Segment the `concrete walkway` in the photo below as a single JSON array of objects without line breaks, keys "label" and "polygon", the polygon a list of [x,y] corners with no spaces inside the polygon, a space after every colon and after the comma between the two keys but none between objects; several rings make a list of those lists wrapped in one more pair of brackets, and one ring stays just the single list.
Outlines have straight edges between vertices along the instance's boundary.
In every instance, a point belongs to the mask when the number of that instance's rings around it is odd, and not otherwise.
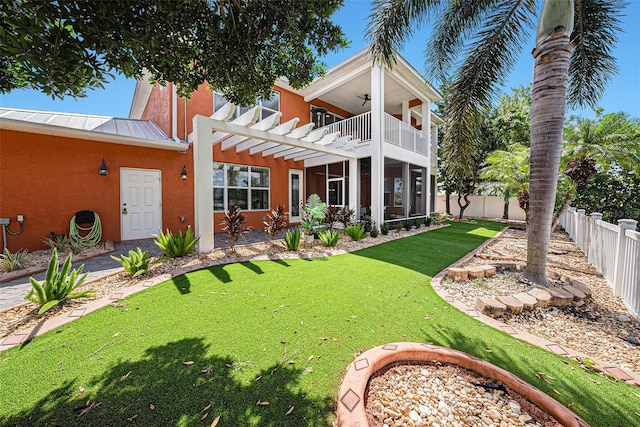
[{"label": "concrete walkway", "polygon": [[[120,264],[113,260],[109,255],[119,256],[123,254],[128,254],[129,250],[136,250],[137,246],[144,250],[149,250],[153,256],[157,256],[162,255],[162,251],[154,244],[154,239],[146,239],[142,240],[134,240],[115,243],[115,251],[109,254],[101,255],[72,264],[74,269],[84,265],[83,274],[88,273],[86,281],[96,280],[122,270]],[[25,296],[32,287],[28,276],[0,284],[0,310],[2,310],[25,302]],[[269,239],[262,230],[255,230],[245,234],[244,238],[237,242],[238,246],[251,244],[266,241]],[[228,247],[228,243],[222,241],[227,235],[223,233],[216,233],[214,242],[215,248],[224,248]],[[46,275],[46,271],[32,275],[38,281],[43,281]]]}]

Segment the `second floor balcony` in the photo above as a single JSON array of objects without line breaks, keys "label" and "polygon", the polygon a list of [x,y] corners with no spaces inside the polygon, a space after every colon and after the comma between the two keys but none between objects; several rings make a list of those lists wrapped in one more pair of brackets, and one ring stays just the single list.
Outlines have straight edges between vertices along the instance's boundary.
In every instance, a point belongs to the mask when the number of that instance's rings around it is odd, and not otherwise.
[{"label": "second floor balcony", "polygon": [[[421,131],[385,112],[383,132],[384,142],[395,145],[419,154],[429,157],[431,153],[430,149],[429,136]],[[327,125],[328,133],[340,132],[341,136],[351,136],[354,140],[359,139],[361,143],[368,142],[372,142],[371,121],[371,112],[367,112]]]}]

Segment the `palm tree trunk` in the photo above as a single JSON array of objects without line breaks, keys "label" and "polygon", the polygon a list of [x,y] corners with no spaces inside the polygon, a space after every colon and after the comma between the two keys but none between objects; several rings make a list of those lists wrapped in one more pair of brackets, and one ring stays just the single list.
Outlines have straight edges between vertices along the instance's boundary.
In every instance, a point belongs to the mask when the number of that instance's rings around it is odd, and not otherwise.
[{"label": "palm tree trunk", "polygon": [[509,218],[509,201],[508,197],[505,201],[504,199],[503,215],[503,219],[508,220]]},{"label": "palm tree trunk", "polygon": [[555,200],[561,150],[562,136],[566,105],[566,95],[571,47],[569,37],[563,33],[563,27],[557,27],[553,34],[540,42],[533,52],[535,58],[531,112],[531,146],[530,169],[530,214],[528,232],[528,242],[526,276],[530,281],[545,286],[549,284],[546,275],[546,265]]}]

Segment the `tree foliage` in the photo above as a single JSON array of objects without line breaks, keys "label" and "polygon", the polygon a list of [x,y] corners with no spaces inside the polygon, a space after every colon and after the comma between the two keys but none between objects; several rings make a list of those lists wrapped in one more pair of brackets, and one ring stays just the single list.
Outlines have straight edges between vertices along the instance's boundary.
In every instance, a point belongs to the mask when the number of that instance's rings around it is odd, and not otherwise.
[{"label": "tree foliage", "polygon": [[330,17],[342,4],[342,0],[290,0],[275,2],[252,0],[165,0],[121,0],[99,1],[65,0],[46,2],[35,0],[10,0],[3,3],[0,20],[0,93],[17,88],[29,88],[41,91],[55,98],[85,96],[85,89],[100,87],[116,72],[131,78],[140,78],[146,70],[153,81],[162,84],[169,82],[177,83],[180,96],[187,97],[204,82],[222,91],[225,97],[236,104],[247,105],[255,102],[256,95],[269,98],[273,84],[278,77],[286,77],[294,88],[300,88],[322,74],[324,65],[316,58],[346,45],[341,29],[330,21]]}]

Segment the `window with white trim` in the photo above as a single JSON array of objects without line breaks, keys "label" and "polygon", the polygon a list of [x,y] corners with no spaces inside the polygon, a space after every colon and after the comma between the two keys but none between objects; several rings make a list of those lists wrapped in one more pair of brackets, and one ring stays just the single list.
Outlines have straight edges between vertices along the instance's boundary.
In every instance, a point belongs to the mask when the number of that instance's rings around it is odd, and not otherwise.
[{"label": "window with white trim", "polygon": [[215,212],[223,212],[230,207],[237,205],[244,211],[269,210],[270,172],[270,168],[242,165],[221,163],[213,162],[213,193],[214,203],[213,208]]},{"label": "window with white trim", "polygon": [[[257,99],[255,105],[260,105],[262,108],[259,120],[262,120],[280,110],[280,93],[277,91],[273,91],[271,99],[264,100],[260,98]],[[214,112],[220,109],[228,102],[220,92],[214,92]],[[237,107],[230,121],[238,117],[250,109],[252,107]]]}]

